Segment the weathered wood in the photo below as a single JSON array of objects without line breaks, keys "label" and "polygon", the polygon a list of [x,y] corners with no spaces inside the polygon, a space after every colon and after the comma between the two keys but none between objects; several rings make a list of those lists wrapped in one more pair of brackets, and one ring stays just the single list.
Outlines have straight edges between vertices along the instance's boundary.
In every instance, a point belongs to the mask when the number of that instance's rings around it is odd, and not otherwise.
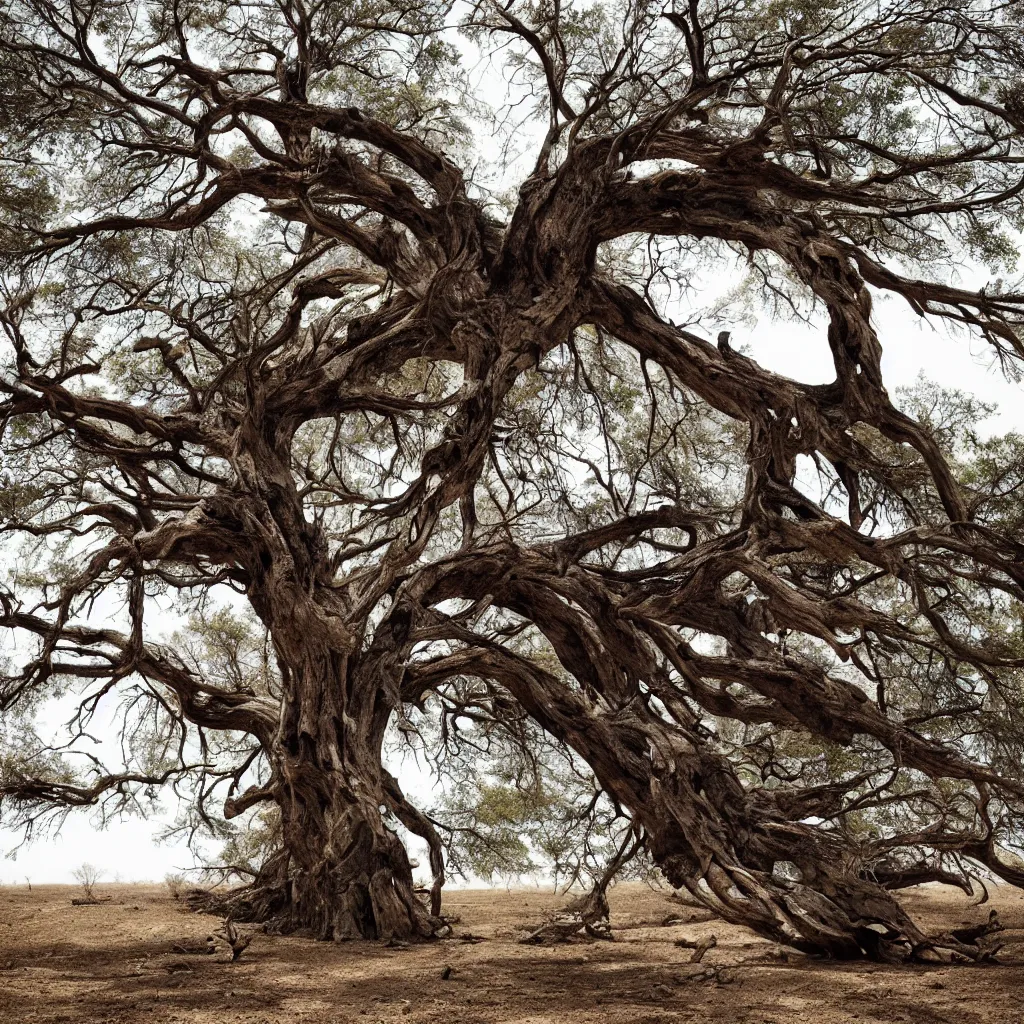
[{"label": "weathered wood", "polygon": [[675,945],[679,947],[693,950],[690,960],[691,963],[700,963],[708,951],[717,946],[717,936],[712,934],[699,940],[692,940],[682,939],[676,940]]}]

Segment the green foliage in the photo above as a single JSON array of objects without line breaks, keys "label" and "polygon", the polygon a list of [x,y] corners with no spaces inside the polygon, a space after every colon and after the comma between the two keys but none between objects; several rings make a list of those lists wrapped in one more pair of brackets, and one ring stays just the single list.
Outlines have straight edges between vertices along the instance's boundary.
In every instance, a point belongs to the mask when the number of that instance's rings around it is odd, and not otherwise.
[{"label": "green foliage", "polygon": [[[549,745],[537,737],[529,754],[497,740],[486,754],[481,753],[482,736],[464,738],[478,753],[460,765],[451,761],[448,790],[431,815],[441,822],[452,866],[465,877],[508,881],[531,877],[552,879],[556,885],[591,884],[605,870],[630,827],[630,821],[615,810],[584,763],[565,748]],[[640,866],[634,863],[628,870],[636,872]]]},{"label": "green foliage", "polygon": [[229,691],[275,696],[278,692],[278,678],[267,630],[247,608],[239,613],[226,606],[214,606],[189,616],[187,628],[173,634],[172,642],[179,651],[188,657],[197,669]]},{"label": "green foliage", "polygon": [[210,871],[217,874],[225,873],[246,878],[253,878],[274,854],[280,851],[282,842],[280,810],[275,806],[263,806],[244,816],[236,822],[226,822],[221,837],[224,841],[217,854],[208,864]]}]

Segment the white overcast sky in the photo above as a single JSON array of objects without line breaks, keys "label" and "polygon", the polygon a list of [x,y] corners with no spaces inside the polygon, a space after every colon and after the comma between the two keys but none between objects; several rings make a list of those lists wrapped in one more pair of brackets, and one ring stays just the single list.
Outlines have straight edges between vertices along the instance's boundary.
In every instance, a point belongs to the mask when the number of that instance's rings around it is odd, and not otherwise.
[{"label": "white overcast sky", "polygon": [[[171,807],[160,818],[124,820],[100,829],[88,811],[71,814],[59,835],[39,838],[5,859],[1,855],[13,849],[21,837],[0,828],[0,883],[23,883],[27,876],[34,883],[64,883],[73,881],[71,871],[85,861],[103,868],[106,880],[138,881],[161,880],[166,874],[194,867],[193,857],[183,842],[157,844],[155,837],[174,815]],[[985,343],[920,321],[899,298],[878,297],[873,312],[884,349],[883,370],[889,391],[913,384],[923,369],[929,379],[943,386],[963,390],[999,407],[991,422],[981,425],[982,433],[1024,430],[1024,388],[1002,378]],[[807,383],[825,383],[835,377],[823,326],[789,322],[780,323],[763,316],[755,327],[736,327],[731,340],[767,368]],[[413,765],[394,766],[408,795],[421,805],[431,804],[430,779]],[[476,63],[476,95],[499,98],[508,87],[492,64]],[[706,281],[712,292],[726,292],[735,282],[735,265]],[[531,166],[529,131],[520,132],[516,173]],[[494,162],[500,156],[493,138],[482,132],[478,137],[486,160]],[[978,287],[981,282],[976,271],[963,273],[962,287]],[[6,639],[0,635],[0,655],[11,652]],[[704,307],[709,299],[698,294],[694,302]],[[677,316],[686,320],[685,307],[680,307]]]}]

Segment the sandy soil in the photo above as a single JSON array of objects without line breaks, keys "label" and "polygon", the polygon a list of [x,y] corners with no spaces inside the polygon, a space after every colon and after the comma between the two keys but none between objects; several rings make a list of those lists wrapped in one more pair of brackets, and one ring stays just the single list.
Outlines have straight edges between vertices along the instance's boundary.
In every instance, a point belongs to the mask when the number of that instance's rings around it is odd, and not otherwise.
[{"label": "sandy soil", "polygon": [[[462,916],[453,939],[406,949],[388,949],[376,943],[324,944],[301,938],[257,934],[240,961],[231,964],[225,954],[191,955],[173,951],[174,944],[203,941],[218,921],[184,911],[161,886],[98,886],[107,904],[73,908],[74,889],[58,886],[0,887],[0,1021],[87,1024],[208,1024],[378,1024],[396,1022],[443,1024],[651,1024],[670,1021],[769,1024],[908,1021],[926,1023],[1024,1022],[1024,893],[998,889],[993,898],[1007,927],[1003,966],[889,966],[825,963],[786,953],[746,932],[671,903],[664,894],[636,885],[621,886],[612,893],[612,922],[618,941],[545,947],[523,946],[516,939],[565,900],[534,890],[450,892],[444,912]],[[961,893],[930,887],[907,895],[907,904],[928,929],[984,920],[989,909],[971,907]],[[705,956],[706,972],[688,965],[689,951],[675,946],[677,938],[694,939],[715,933],[719,944]],[[664,925],[666,917],[682,914],[683,923]]]}]

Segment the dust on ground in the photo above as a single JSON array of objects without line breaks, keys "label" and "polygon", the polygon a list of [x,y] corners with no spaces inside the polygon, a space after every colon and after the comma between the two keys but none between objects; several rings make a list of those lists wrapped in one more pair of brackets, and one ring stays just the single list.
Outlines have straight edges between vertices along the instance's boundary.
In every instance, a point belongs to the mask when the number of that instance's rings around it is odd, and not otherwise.
[{"label": "dust on ground", "polygon": [[[840,964],[781,953],[780,948],[669,900],[668,893],[622,884],[612,892],[612,923],[617,941],[543,947],[520,945],[518,939],[566,900],[537,889],[449,891],[444,911],[461,916],[453,939],[407,948],[388,948],[370,941],[338,945],[257,933],[238,963],[221,951],[210,956],[176,952],[174,946],[202,945],[219,920],[184,910],[163,887],[104,885],[97,892],[109,901],[97,906],[71,906],[77,890],[65,886],[0,887],[0,1021],[48,1024],[293,1024],[392,1024],[648,1024],[692,1021],[735,1024],[834,1024],[905,1021],[917,1024],[1019,1024],[1024,1016],[1024,937],[1024,894],[1008,888],[995,889],[992,900],[1006,926],[1003,965],[976,966]],[[990,906],[975,907],[957,891],[926,886],[903,897],[909,909],[929,931],[985,920]],[[719,942],[704,958],[707,971],[689,965],[690,951],[674,945],[677,939],[697,940],[714,932]]]}]

